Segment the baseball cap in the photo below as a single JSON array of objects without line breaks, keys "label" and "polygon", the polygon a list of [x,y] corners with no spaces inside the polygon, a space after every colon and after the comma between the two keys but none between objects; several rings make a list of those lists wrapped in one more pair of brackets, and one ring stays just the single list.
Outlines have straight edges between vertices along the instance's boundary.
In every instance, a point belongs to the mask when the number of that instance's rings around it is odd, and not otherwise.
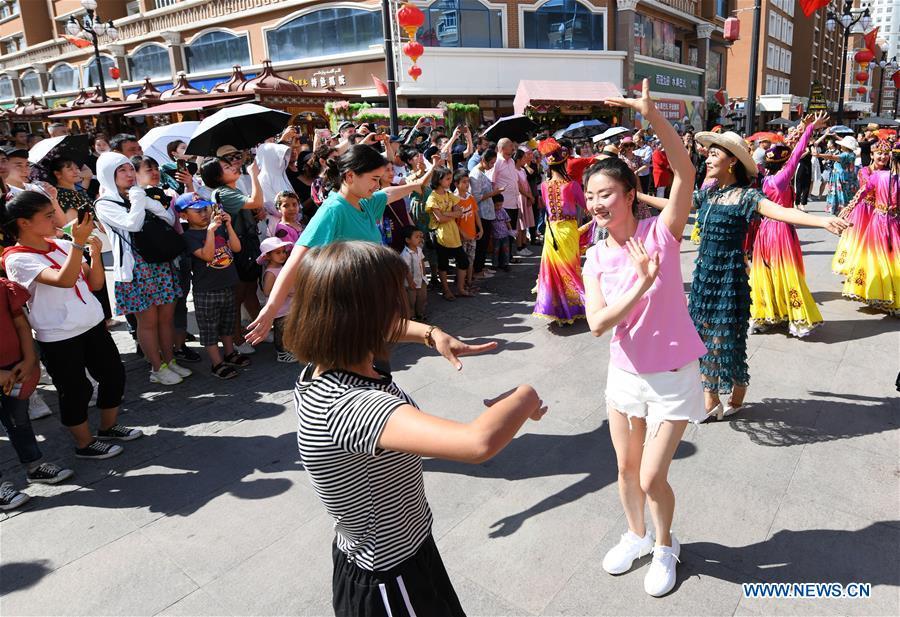
[{"label": "baseball cap", "polygon": [[193,192],[188,192],[179,196],[175,201],[174,206],[176,210],[183,211],[187,209],[204,209],[213,205],[214,204],[197,193]]},{"label": "baseball cap", "polygon": [[0,148],[6,155],[9,159],[11,157],[28,158],[28,151],[27,149],[12,145],[7,145]]},{"label": "baseball cap", "polygon": [[235,147],[231,145],[224,145],[219,147],[216,151],[216,157],[221,158],[230,154],[237,153],[241,152]]},{"label": "baseball cap", "polygon": [[349,121],[345,121],[340,124],[338,128],[338,132],[344,131],[346,129],[352,128],[356,128],[355,124]]}]

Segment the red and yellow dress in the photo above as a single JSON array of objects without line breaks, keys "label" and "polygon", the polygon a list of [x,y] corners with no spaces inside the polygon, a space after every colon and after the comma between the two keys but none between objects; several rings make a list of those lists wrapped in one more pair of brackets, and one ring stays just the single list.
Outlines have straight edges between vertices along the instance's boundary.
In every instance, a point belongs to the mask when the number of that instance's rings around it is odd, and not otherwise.
[{"label": "red and yellow dress", "polygon": [[[857,245],[864,234],[873,214],[874,204],[874,194],[870,192],[862,192],[862,199],[854,199],[842,215],[852,226],[842,232],[831,266],[833,273],[845,276],[851,268],[850,259],[856,253]],[[859,187],[865,187],[871,174],[875,171],[872,166],[861,168],[858,175]]]},{"label": "red and yellow dress", "polygon": [[900,175],[887,170],[873,172],[855,198],[858,202],[869,198],[872,203],[872,215],[851,256],[843,289],[843,296],[863,303],[894,316],[900,316]]}]

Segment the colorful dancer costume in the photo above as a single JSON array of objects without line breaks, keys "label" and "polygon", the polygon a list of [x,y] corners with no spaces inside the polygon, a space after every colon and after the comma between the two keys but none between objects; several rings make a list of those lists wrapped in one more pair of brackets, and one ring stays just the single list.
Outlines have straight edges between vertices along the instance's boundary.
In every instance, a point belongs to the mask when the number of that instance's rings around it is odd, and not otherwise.
[{"label": "colorful dancer costume", "polygon": [[[755,330],[762,330],[771,325],[789,322],[789,333],[802,338],[824,322],[807,285],[801,247],[796,231],[791,224],[764,217],[758,227],[752,247],[752,258],[750,274],[751,302],[751,319]],[[785,208],[794,208],[794,194],[792,179],[802,156],[808,145],[815,127],[811,123],[804,131],[793,152],[787,146],[775,145],[766,152],[765,166],[769,173],[762,181],[762,190],[767,198]]]},{"label": "colorful dancer costume", "polygon": [[843,291],[845,297],[859,301],[894,316],[900,316],[900,146],[894,145],[892,169],[872,173],[856,198],[857,202],[863,200],[867,194],[873,198],[873,213],[851,256]]},{"label": "colorful dancer costume", "polygon": [[[842,233],[831,266],[833,272],[840,275],[846,276],[851,268],[850,259],[856,252],[860,241],[873,215],[874,209],[874,193],[866,191],[857,196],[842,215],[853,225]],[[877,170],[874,161],[872,165],[860,169],[858,177],[860,187],[865,187],[870,176]],[[872,154],[886,153],[890,155],[891,147],[889,142],[881,140],[872,147]]]},{"label": "colorful dancer costume", "polygon": [[[541,192],[547,211],[547,230],[544,236],[544,242],[538,280],[536,288],[537,297],[533,315],[550,319],[562,324],[571,324],[576,319],[585,318],[584,289],[581,268],[580,232],[577,221],[578,207],[585,208],[585,197],[579,182],[572,180],[560,180],[558,176],[551,175],[552,179],[541,184]],[[565,161],[568,156],[567,150],[551,138],[541,142],[539,148],[547,158],[551,171],[564,175]]]},{"label": "colorful dancer costume", "polygon": [[857,141],[852,137],[847,136],[842,139],[837,143],[843,150],[836,158],[830,177],[829,190],[826,201],[831,213],[835,215],[842,209],[849,204],[858,189],[857,177],[855,171],[855,151],[858,147]]}]

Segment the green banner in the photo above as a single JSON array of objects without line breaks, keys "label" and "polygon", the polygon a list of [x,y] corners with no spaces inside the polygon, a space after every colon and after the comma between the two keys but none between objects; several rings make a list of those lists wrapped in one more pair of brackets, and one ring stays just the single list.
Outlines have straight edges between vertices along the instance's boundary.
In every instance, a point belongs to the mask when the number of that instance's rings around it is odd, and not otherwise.
[{"label": "green banner", "polygon": [[702,97],[702,80],[700,74],[639,62],[635,62],[635,80],[638,84],[645,78],[650,80],[650,90],[656,92],[663,92]]}]

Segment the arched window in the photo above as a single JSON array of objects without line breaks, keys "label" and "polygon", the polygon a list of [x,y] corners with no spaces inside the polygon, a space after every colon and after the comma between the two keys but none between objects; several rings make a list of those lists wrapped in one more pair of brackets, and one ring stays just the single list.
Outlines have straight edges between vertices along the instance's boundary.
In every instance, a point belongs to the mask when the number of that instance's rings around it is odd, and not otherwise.
[{"label": "arched window", "polygon": [[[100,84],[96,63],[96,58],[92,58],[85,66],[84,73],[84,80],[85,88],[93,88]],[[109,69],[115,65],[114,59],[106,56],[101,56],[100,59],[101,68],[103,72],[104,84],[108,84],[113,81],[109,74]]]},{"label": "arched window", "polygon": [[605,14],[592,12],[589,8],[575,0],[550,0],[534,11],[524,11],[525,48],[536,49],[596,50],[605,50]]},{"label": "arched window", "polygon": [[225,69],[229,69],[234,65],[247,65],[251,63],[248,39],[246,35],[239,36],[217,30],[202,35],[194,39],[185,49],[188,72],[193,73]]},{"label": "arched window", "polygon": [[438,0],[426,9],[426,19],[420,39],[423,45],[430,46],[480,48],[503,48],[502,16],[499,10],[489,9],[478,0]]},{"label": "arched window", "polygon": [[0,77],[0,100],[12,99],[14,95],[11,81],[8,77]]},{"label": "arched window", "polygon": [[37,72],[33,71],[25,72],[21,77],[21,81],[23,93],[24,96],[39,96],[43,94],[41,83]]},{"label": "arched window", "polygon": [[69,64],[59,64],[50,71],[50,77],[49,90],[55,92],[65,92],[77,90],[79,87],[79,75],[77,70]]},{"label": "arched window", "polygon": [[291,61],[304,58],[353,52],[364,50],[383,41],[381,12],[349,8],[328,8],[307,13],[283,24],[277,28],[266,32],[269,56],[273,62]]},{"label": "arched window", "polygon": [[154,78],[163,77],[169,77],[172,73],[168,51],[164,46],[154,44],[144,46],[131,55],[128,59],[131,81],[141,81],[146,77]]}]

